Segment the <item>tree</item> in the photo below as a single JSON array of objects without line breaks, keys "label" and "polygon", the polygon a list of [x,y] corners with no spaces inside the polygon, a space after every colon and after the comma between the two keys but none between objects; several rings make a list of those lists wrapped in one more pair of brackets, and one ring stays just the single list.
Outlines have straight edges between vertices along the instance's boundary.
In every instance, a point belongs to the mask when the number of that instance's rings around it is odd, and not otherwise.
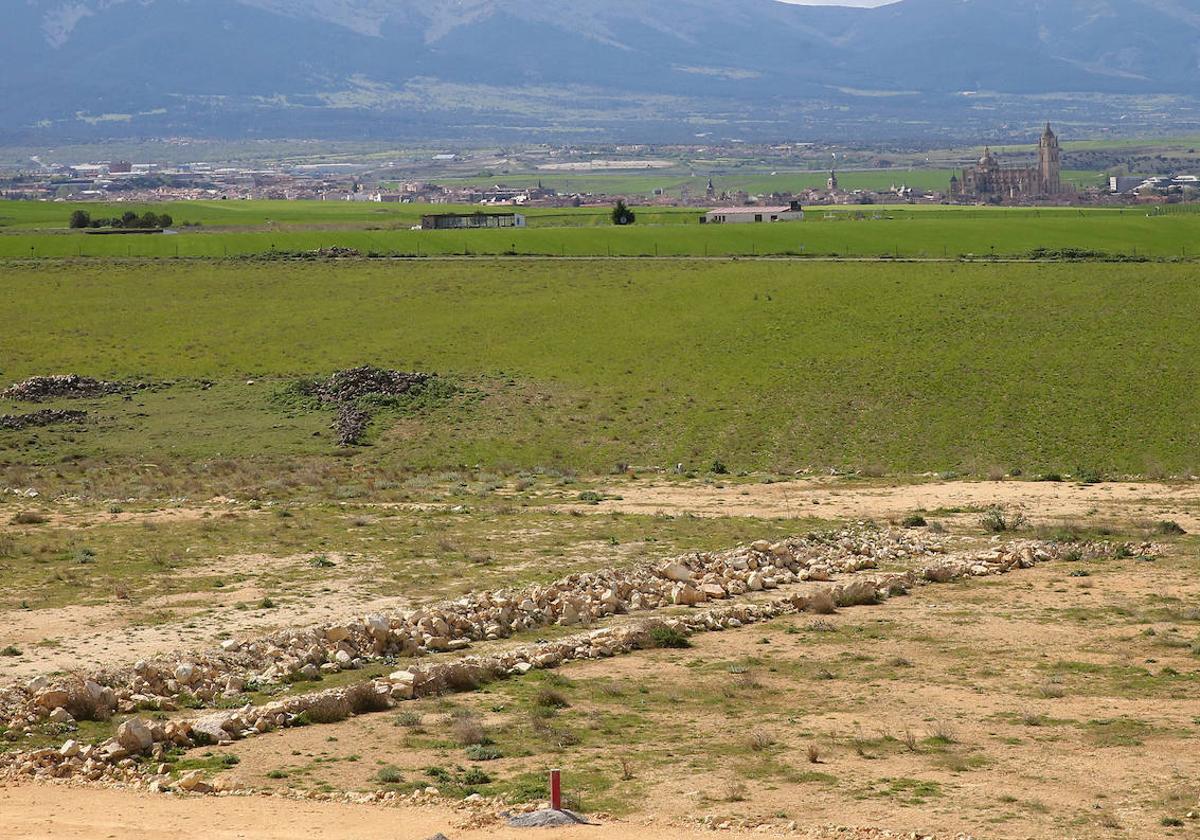
[{"label": "tree", "polygon": [[91,224],[91,218],[89,212],[82,210],[76,210],[71,214],[69,226],[73,229],[80,229],[89,227]]},{"label": "tree", "polygon": [[138,227],[143,228],[156,228],[161,226],[159,218],[156,214],[151,211],[147,211],[139,220]]},{"label": "tree", "polygon": [[119,226],[115,222],[113,227],[135,228],[139,220],[137,214],[132,211],[126,211],[121,216]]},{"label": "tree", "polygon": [[619,200],[614,208],[612,212],[612,221],[614,225],[623,226],[635,224],[636,217],[633,211],[629,209],[623,200]]},{"label": "tree", "polygon": [[173,218],[168,214],[163,213],[158,217],[159,227],[166,228],[171,228],[174,222]]}]

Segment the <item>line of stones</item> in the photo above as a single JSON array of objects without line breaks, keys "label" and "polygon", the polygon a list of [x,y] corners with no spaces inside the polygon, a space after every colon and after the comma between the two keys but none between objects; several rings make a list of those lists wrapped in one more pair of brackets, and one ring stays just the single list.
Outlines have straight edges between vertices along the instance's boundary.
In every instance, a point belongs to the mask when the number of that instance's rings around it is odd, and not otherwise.
[{"label": "line of stones", "polygon": [[[291,726],[336,722],[358,714],[382,711],[401,701],[449,692],[471,690],[492,680],[523,675],[534,669],[551,668],[572,660],[605,658],[655,646],[655,628],[667,628],[683,635],[736,628],[803,611],[876,603],[922,583],[943,583],[967,577],[1000,574],[1062,557],[1066,552],[1056,544],[1020,543],[968,557],[945,557],[916,571],[857,574],[847,582],[752,603],[728,604],[678,617],[655,617],[624,626],[604,628],[554,641],[534,644],[487,656],[469,656],[395,672],[389,677],[278,700],[258,707],[248,705],[237,711],[212,713],[187,720],[159,722],[132,718],[120,726],[115,737],[100,745],[85,746],[70,740],[61,747],[30,751],[0,759],[0,771],[5,774],[145,784],[160,790],[168,784],[167,765],[158,763],[170,747],[188,748],[223,743]],[[200,772],[191,772],[175,783],[180,790],[202,793],[212,791]],[[1113,545],[1101,543],[1069,547],[1076,559],[1114,553]],[[1145,543],[1137,548],[1146,553],[1155,548]]]},{"label": "line of stones", "polygon": [[830,580],[834,575],[945,552],[944,543],[909,531],[883,531],[860,528],[773,543],[763,541],[728,551],[687,555],[661,564],[574,574],[548,585],[470,594],[455,601],[394,616],[370,615],[356,623],[287,629],[256,640],[226,640],[218,652],[139,662],[128,668],[69,678],[39,677],[0,694],[0,722],[13,738],[48,720],[69,725],[76,719],[106,719],[116,712],[128,714],[145,709],[174,712],[180,707],[211,707],[251,689],[358,668],[372,661],[467,649],[473,642],[492,641],[555,624],[563,626],[586,625],[610,615],[656,609],[671,605],[690,606],[805,580]]}]

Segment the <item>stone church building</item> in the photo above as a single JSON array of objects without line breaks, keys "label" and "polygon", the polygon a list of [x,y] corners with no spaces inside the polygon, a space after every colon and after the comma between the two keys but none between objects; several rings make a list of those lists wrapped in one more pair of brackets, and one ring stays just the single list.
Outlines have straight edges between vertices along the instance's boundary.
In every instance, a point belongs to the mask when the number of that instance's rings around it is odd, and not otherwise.
[{"label": "stone church building", "polygon": [[980,198],[1021,199],[1057,196],[1064,192],[1061,176],[1061,151],[1058,140],[1048,123],[1040,139],[1038,148],[1039,158],[1038,165],[1031,167],[1002,167],[988,148],[976,166],[963,170],[961,181],[956,175],[951,178],[950,195],[956,198]]}]

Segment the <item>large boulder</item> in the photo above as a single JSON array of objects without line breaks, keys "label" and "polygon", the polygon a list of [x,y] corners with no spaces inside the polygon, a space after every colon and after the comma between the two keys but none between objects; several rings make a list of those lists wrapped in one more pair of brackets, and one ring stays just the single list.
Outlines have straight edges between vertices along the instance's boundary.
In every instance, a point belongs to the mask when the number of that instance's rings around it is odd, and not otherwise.
[{"label": "large boulder", "polygon": [[659,574],[663,577],[669,580],[682,583],[689,583],[693,582],[694,578],[692,571],[682,564],[674,562],[670,562],[659,568]]},{"label": "large boulder", "polygon": [[116,733],[116,740],[119,745],[130,754],[136,754],[144,752],[150,749],[154,742],[152,732],[145,722],[138,718],[133,718],[121,724]]}]

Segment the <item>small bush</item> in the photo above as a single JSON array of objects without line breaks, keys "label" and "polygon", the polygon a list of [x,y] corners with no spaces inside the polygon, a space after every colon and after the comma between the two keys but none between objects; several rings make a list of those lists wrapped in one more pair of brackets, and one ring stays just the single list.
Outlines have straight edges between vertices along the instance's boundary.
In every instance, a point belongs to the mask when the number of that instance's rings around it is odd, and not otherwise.
[{"label": "small bush", "polygon": [[324,555],[318,555],[310,560],[310,566],[319,569],[333,568],[336,564]]},{"label": "small bush", "polygon": [[277,769],[269,771],[266,775],[268,779],[284,779],[288,777],[288,773],[284,770]]},{"label": "small bush", "polygon": [[1183,820],[1175,817],[1165,816],[1161,819],[1160,824],[1165,827],[1182,827],[1184,824]]},{"label": "small bush", "polygon": [[716,475],[725,475],[729,472],[727,467],[721,460],[714,460],[709,468],[709,472]]},{"label": "small bush", "polygon": [[566,697],[560,691],[547,687],[541,687],[533,699],[535,705],[542,708],[555,709],[560,709],[569,708],[570,704]]},{"label": "small bush", "polygon": [[651,640],[655,648],[676,649],[686,649],[692,646],[689,639],[677,629],[666,626],[658,626],[651,629],[650,634]]},{"label": "small bush", "polygon": [[728,784],[724,794],[724,801],[732,803],[745,801],[747,797],[747,789],[745,785],[739,781],[733,781]]},{"label": "small bush", "polygon": [[1179,536],[1188,533],[1178,523],[1172,520],[1166,520],[1156,523],[1154,530],[1157,534],[1165,536]]},{"label": "small bush", "polygon": [[911,514],[902,521],[903,527],[918,528],[927,527],[928,524],[925,518],[920,514]]},{"label": "small bush", "polygon": [[584,491],[579,493],[577,497],[579,501],[591,504],[598,504],[603,501],[603,495],[594,491]]},{"label": "small bush", "polygon": [[466,756],[469,760],[476,761],[490,761],[499,759],[503,757],[502,751],[493,746],[479,744],[470,746],[466,750]]},{"label": "small bush", "polygon": [[1039,474],[1035,479],[1035,481],[1044,482],[1062,482],[1063,478],[1061,474],[1052,472],[1051,473]]},{"label": "small bush", "polygon": [[489,784],[492,780],[491,776],[483,770],[475,767],[470,767],[462,775],[463,784],[467,786],[476,786]]},{"label": "small bush", "polygon": [[22,651],[12,645],[9,645],[0,650],[0,656],[9,657],[18,657],[22,655]]},{"label": "small bush", "polygon": [[375,780],[382,784],[399,784],[404,781],[402,772],[399,768],[390,765],[380,769],[375,776]]},{"label": "small bush", "polygon": [[415,728],[420,727],[422,720],[421,715],[413,712],[402,712],[396,716],[394,723],[398,727]]}]

